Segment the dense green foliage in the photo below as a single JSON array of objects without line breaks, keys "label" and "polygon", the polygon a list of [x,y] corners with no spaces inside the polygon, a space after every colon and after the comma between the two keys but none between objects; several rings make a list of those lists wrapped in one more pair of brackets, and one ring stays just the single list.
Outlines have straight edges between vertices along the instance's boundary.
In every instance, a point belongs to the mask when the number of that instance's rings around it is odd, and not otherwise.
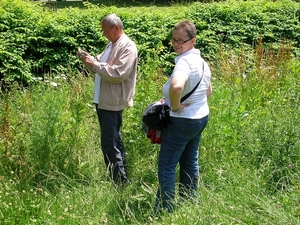
[{"label": "dense green foliage", "polygon": [[[253,34],[238,32],[228,36],[226,40],[215,42],[218,23],[203,23],[193,17],[199,30],[198,44],[211,66],[212,72],[213,95],[209,98],[210,112],[210,121],[203,134],[199,151],[200,173],[199,192],[200,200],[198,206],[178,198],[175,212],[156,217],[152,215],[157,183],[157,162],[158,145],[152,145],[141,130],[141,114],[148,104],[161,97],[161,88],[166,78],[163,66],[172,62],[173,58],[168,42],[172,23],[185,16],[190,10],[180,5],[164,9],[168,21],[162,20],[163,14],[154,7],[120,9],[116,8],[104,8],[100,13],[98,8],[91,7],[80,14],[78,9],[67,9],[63,12],[39,12],[20,3],[9,5],[7,0],[2,0],[0,18],[6,22],[0,21],[1,38],[10,34],[0,49],[1,73],[13,80],[32,76],[32,62],[39,70],[39,65],[47,65],[56,73],[61,68],[65,75],[53,76],[49,73],[44,75],[48,82],[39,80],[23,89],[16,81],[7,89],[0,90],[0,224],[153,224],[204,224],[264,224],[269,225],[300,224],[300,115],[300,61],[295,56],[299,39],[291,39],[292,43],[280,41],[280,35],[272,35],[270,26],[266,37],[274,37],[273,43],[258,39],[254,46],[238,44],[235,39],[245,40]],[[138,69],[138,78],[134,107],[124,110],[123,136],[127,152],[128,172],[131,184],[125,187],[114,187],[108,179],[99,142],[99,127],[92,99],[94,78],[74,71],[77,66],[81,72],[81,67],[74,55],[76,50],[70,50],[66,59],[61,58],[66,52],[55,46],[59,43],[70,44],[88,49],[95,53],[107,43],[101,36],[97,19],[112,11],[123,16],[127,28],[126,32],[138,42],[141,59]],[[260,15],[260,11],[275,11],[280,2],[231,2],[232,11],[242,5],[263,4],[260,8],[248,8]],[[230,5],[206,4],[206,9],[221,13],[220,6],[230,14]],[[34,28],[35,24],[29,29],[23,29],[23,23],[28,27],[28,18],[39,18],[35,23],[40,25],[40,29]],[[242,17],[248,13],[246,9],[243,13],[225,18]],[[33,60],[38,48],[42,58]],[[73,23],[77,16],[83,17],[81,23]],[[208,24],[214,28],[209,36]],[[78,33],[74,33],[73,26],[78,27]],[[133,17],[131,13],[138,13],[139,17]],[[178,13],[171,16],[168,10]],[[67,66],[63,66],[64,59],[68,62]],[[55,60],[59,63],[60,67],[56,67]],[[282,25],[286,33],[288,28]],[[64,35],[68,31],[73,35]],[[199,40],[206,40],[203,45]],[[13,23],[15,28],[9,30]],[[291,2],[291,11],[294,6]]]},{"label": "dense green foliage", "polygon": [[209,3],[191,3],[186,6],[175,5],[168,7],[134,7],[122,8],[98,6],[85,2],[86,9],[72,8],[67,8],[55,11],[47,10],[36,3],[19,0],[1,0],[0,5],[0,40],[1,44],[0,51],[0,77],[8,82],[15,81],[27,83],[31,81],[33,76],[43,76],[43,74],[60,74],[71,70],[80,70],[80,65],[75,55],[76,51],[80,47],[94,54],[100,53],[108,41],[102,36],[99,21],[107,13],[117,12],[124,21],[125,32],[137,43],[141,62],[148,63],[147,58],[159,57],[161,63],[157,66],[163,68],[164,74],[169,74],[172,67],[174,55],[170,45],[170,31],[174,24],[184,18],[194,21],[198,30],[197,45],[202,51],[205,58],[211,61],[215,60],[220,46],[235,49],[239,49],[242,45],[248,50],[261,37],[265,45],[273,45],[275,50],[283,41],[290,43],[293,49],[292,54],[299,56],[300,41],[300,27],[299,23],[300,13],[300,4],[296,2],[287,0],[283,1],[234,1]]},{"label": "dense green foliage", "polygon": [[[103,0],[83,0],[79,1],[69,0],[61,1],[63,0],[57,0],[47,4],[45,6],[58,8],[74,7],[78,7],[83,8],[86,1],[95,5],[104,6],[128,7],[139,7],[148,6],[146,7],[155,6],[170,6],[176,4],[189,4],[195,2],[216,2],[217,0],[178,0],[173,1],[167,0],[138,0],[140,1],[132,0],[109,0],[111,1]],[[217,1],[222,1],[224,0],[219,0]]]}]

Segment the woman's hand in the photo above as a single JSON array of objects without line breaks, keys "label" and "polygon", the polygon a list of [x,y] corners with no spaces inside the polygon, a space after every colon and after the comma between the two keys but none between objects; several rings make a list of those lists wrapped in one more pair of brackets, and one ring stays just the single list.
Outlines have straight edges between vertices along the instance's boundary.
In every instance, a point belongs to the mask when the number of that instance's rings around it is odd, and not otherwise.
[{"label": "woman's hand", "polygon": [[206,96],[207,98],[211,96],[210,95],[212,94],[212,87],[211,83],[210,83],[206,93]]},{"label": "woman's hand", "polygon": [[191,104],[179,104],[179,107],[176,109],[175,110],[172,106],[171,108],[172,112],[178,112],[182,111],[185,107],[187,107]]}]

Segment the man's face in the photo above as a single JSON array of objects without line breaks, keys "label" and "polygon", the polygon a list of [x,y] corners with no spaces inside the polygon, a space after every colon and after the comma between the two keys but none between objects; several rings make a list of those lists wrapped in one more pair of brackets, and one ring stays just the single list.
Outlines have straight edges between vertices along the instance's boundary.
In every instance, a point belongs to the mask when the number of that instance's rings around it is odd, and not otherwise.
[{"label": "man's face", "polygon": [[109,41],[113,43],[117,41],[116,35],[117,33],[118,26],[116,25],[111,26],[106,22],[108,21],[104,21],[101,25],[103,34],[102,35],[106,37]]}]

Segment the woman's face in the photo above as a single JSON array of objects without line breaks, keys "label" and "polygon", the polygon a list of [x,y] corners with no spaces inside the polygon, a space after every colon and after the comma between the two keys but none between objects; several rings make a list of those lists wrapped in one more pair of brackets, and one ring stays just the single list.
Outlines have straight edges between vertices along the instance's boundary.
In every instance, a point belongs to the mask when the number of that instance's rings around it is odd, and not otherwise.
[{"label": "woman's face", "polygon": [[174,51],[179,55],[183,54],[185,52],[194,48],[195,40],[195,38],[192,38],[188,37],[187,33],[182,29],[175,29],[172,34],[172,43]]}]

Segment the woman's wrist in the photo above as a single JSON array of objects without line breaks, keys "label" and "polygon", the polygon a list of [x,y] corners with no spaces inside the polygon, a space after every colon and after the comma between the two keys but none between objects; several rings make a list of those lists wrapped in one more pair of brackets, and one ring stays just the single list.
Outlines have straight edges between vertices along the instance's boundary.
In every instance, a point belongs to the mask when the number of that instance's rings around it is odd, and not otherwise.
[{"label": "woman's wrist", "polygon": [[175,110],[172,108],[171,107],[172,112],[176,112],[180,110],[180,104],[179,107]]}]

